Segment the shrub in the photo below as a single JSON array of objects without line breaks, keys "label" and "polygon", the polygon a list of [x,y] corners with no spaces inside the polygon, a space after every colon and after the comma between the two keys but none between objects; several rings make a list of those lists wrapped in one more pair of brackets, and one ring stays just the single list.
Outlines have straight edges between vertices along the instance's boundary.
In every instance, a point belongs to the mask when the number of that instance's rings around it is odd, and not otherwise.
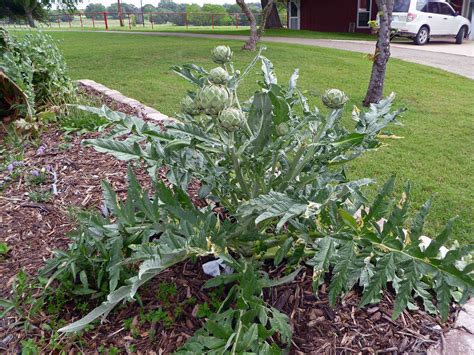
[{"label": "shrub", "polygon": [[[331,89],[323,97],[327,112],[310,107],[306,98],[297,88],[298,70],[293,73],[288,85],[279,85],[272,63],[260,53],[243,72],[234,69],[229,48],[220,46],[213,51],[213,58],[228,75],[218,86],[215,82],[215,72],[211,75],[203,68],[195,65],[175,66],[173,70],[198,88],[185,99],[185,112],[179,114],[177,122],[167,122],[165,131],[150,123],[105,109],[83,108],[109,119],[117,126],[108,137],[85,141],[101,152],[106,152],[122,160],[144,162],[155,182],[155,193],[152,198],[137,183],[131,170],[127,201],[119,204],[109,185],[104,185],[106,209],[114,216],[113,237],[102,228],[109,222],[100,222],[87,240],[128,240],[114,259],[108,254],[117,249],[110,243],[91,252],[102,263],[97,270],[83,266],[88,280],[120,269],[116,266],[130,265],[127,271],[135,274],[126,281],[116,276],[105,301],[82,319],[60,330],[66,332],[78,331],[94,320],[109,313],[119,302],[133,299],[139,287],[164,270],[185,259],[212,256],[234,272],[209,279],[204,288],[228,285],[226,298],[205,324],[181,349],[182,353],[226,352],[279,353],[279,345],[290,346],[291,333],[288,317],[264,302],[262,290],[293,281],[305,264],[313,268],[313,289],[316,294],[325,277],[329,279],[329,296],[331,305],[357,284],[362,290],[360,306],[379,301],[382,290],[390,284],[396,292],[393,318],[420,299],[428,312],[439,312],[443,319],[447,319],[452,296],[462,302],[472,293],[474,264],[469,264],[473,246],[444,250],[454,220],[428,245],[421,243],[423,226],[431,204],[430,199],[412,219],[409,215],[410,184],[406,185],[400,200],[393,200],[395,177],[390,178],[371,202],[364,194],[363,187],[371,183],[370,179],[349,180],[346,173],[346,164],[364,153],[380,146],[384,128],[395,121],[404,110],[390,111],[395,97],[391,95],[364,113],[354,106],[352,117],[355,123],[351,128],[344,125],[342,119],[347,98],[342,91]],[[243,101],[238,98],[238,85],[259,61],[263,70],[258,89],[250,100]],[[200,197],[207,200],[208,207],[196,208],[185,192],[193,178],[201,181]],[[287,274],[279,279],[269,279],[268,269],[286,263]],[[157,168],[165,165],[171,189],[157,181]],[[56,258],[49,273],[61,273],[65,264]],[[227,217],[222,221],[213,210],[217,206],[224,207]],[[77,270],[72,276],[77,283]]]},{"label": "shrub", "polygon": [[[17,40],[11,37],[6,30],[0,28],[0,77],[4,76],[14,83],[16,91],[20,90],[25,100],[16,100],[20,105],[21,111],[15,115],[24,117],[16,122],[17,128],[22,131],[27,127],[29,131],[37,128],[38,117],[35,117],[37,112],[48,111],[56,113],[59,107],[74,100],[76,93],[75,85],[69,76],[64,58],[51,36],[39,32],[27,35],[21,40]],[[7,94],[2,94],[1,101],[8,101]]]}]

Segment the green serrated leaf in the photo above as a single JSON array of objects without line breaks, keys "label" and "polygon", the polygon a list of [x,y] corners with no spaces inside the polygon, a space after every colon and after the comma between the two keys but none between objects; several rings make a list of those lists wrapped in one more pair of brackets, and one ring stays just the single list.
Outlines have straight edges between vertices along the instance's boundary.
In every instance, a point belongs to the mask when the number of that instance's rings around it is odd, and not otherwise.
[{"label": "green serrated leaf", "polygon": [[368,286],[364,291],[363,295],[359,304],[359,307],[362,307],[370,303],[374,300],[379,298],[380,292],[385,286],[388,279],[393,278],[396,268],[394,260],[394,255],[390,253],[381,258],[377,263],[375,269],[374,274]]},{"label": "green serrated leaf", "polygon": [[284,243],[278,250],[275,256],[274,261],[274,265],[277,266],[279,265],[288,254],[289,251],[293,244],[293,239],[291,238],[287,238]]}]

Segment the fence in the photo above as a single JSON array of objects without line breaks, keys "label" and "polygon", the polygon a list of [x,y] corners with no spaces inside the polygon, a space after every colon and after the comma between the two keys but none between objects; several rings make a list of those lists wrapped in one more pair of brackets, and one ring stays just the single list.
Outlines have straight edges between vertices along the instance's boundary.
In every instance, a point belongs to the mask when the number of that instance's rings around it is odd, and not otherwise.
[{"label": "fence", "polygon": [[[214,13],[170,12],[140,12],[128,13],[124,12],[120,13],[116,12],[96,12],[84,13],[80,12],[71,14],[69,13],[49,15],[47,22],[38,22],[37,25],[41,27],[64,29],[96,29],[113,30],[126,29],[130,30],[137,29],[144,29],[161,30],[174,28],[187,30],[191,28],[208,29],[225,29],[232,30],[245,29],[249,27],[249,22],[244,13]],[[4,26],[27,26],[26,21],[16,21],[9,20],[2,21]],[[254,14],[259,25],[261,18],[260,13]],[[286,27],[287,21],[286,16],[282,16],[282,22]]]}]

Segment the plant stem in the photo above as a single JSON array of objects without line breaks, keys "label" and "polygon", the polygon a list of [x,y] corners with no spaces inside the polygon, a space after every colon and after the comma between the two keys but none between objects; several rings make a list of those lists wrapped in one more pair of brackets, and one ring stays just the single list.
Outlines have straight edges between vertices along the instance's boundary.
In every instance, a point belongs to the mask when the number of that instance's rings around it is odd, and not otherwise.
[{"label": "plant stem", "polygon": [[229,151],[232,159],[235,172],[240,185],[243,191],[247,196],[247,198],[250,198],[251,194],[242,174],[242,173],[239,160],[236,153],[234,142],[234,133],[232,132],[229,136]]}]

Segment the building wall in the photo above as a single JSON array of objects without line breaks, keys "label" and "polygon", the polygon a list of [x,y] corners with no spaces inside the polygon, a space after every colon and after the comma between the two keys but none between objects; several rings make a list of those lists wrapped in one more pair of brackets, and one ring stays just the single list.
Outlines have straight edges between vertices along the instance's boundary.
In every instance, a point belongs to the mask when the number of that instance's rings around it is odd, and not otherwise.
[{"label": "building wall", "polygon": [[[300,27],[304,30],[310,30],[332,32],[349,32],[350,24],[357,23],[357,12],[358,0],[301,0],[301,14]],[[447,1],[453,6],[453,8],[461,13],[463,8],[463,2],[467,2],[471,0],[451,0]],[[371,20],[375,19],[377,14],[377,8],[376,1],[372,0]],[[370,29],[362,29],[355,27],[355,32],[370,32]]]},{"label": "building wall", "polygon": [[[357,22],[357,12],[358,0],[301,0],[301,29],[305,30],[309,30],[333,32],[349,32],[350,24]],[[372,19],[375,19],[377,12],[377,7],[374,0],[372,0],[372,11],[371,15]],[[357,25],[354,31],[361,32],[370,32],[370,29],[357,29]]]}]

